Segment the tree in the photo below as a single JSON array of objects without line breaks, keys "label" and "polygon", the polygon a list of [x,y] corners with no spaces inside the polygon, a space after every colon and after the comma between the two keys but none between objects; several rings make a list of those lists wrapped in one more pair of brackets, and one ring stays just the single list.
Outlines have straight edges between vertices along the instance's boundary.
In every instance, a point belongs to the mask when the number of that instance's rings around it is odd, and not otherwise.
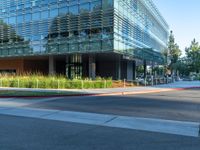
[{"label": "tree", "polygon": [[186,54],[188,61],[189,68],[191,72],[195,72],[199,73],[200,71],[200,46],[198,42],[194,39],[191,43],[190,47],[185,49]]},{"label": "tree", "polygon": [[188,61],[187,57],[183,57],[179,59],[177,63],[177,67],[180,75],[182,76],[187,75],[188,76],[190,71],[189,70]]},{"label": "tree", "polygon": [[168,45],[168,53],[170,62],[169,65],[169,70],[170,68],[171,72],[174,72],[175,69],[177,72],[178,67],[177,69],[177,63],[181,55],[181,51],[177,43],[175,43],[175,39],[173,33],[173,31],[170,32],[170,33]]},{"label": "tree", "polygon": [[169,60],[169,52],[168,48],[167,48],[163,50],[162,53],[164,60],[164,66],[163,64],[164,69],[163,67],[164,72],[162,73],[166,74],[168,72],[169,68],[170,61]]}]

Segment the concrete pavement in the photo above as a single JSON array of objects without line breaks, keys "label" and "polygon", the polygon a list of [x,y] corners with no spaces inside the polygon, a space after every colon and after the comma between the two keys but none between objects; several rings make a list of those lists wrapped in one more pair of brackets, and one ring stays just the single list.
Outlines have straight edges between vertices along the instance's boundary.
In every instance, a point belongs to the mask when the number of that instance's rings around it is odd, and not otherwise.
[{"label": "concrete pavement", "polygon": [[100,126],[88,125],[74,123],[55,121],[41,119],[37,119],[22,117],[17,117],[4,115],[0,115],[0,149],[3,150],[199,150],[200,144],[200,139],[191,137],[181,136],[140,131],[125,129],[105,127]]}]

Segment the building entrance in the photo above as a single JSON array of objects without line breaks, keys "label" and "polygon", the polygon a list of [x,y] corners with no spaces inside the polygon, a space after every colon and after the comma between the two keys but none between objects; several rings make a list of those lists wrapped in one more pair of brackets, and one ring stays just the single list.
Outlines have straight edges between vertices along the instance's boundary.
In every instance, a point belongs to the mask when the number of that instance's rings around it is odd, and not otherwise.
[{"label": "building entrance", "polygon": [[68,66],[67,65],[68,71],[68,77],[71,79],[79,79],[81,78],[83,74],[83,70],[82,57],[81,55],[75,54],[77,55],[72,55],[70,58]]}]

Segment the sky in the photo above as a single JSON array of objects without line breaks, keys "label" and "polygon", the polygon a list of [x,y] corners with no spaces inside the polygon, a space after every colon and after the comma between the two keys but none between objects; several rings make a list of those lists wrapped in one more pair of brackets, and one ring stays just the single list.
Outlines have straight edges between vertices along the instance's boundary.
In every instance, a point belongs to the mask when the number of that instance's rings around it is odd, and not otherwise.
[{"label": "sky", "polygon": [[169,25],[171,30],[173,31],[175,38],[175,42],[178,44],[182,51],[184,51],[185,47],[189,47],[191,42],[194,38],[199,42],[200,42],[200,0],[153,0],[159,10]]}]

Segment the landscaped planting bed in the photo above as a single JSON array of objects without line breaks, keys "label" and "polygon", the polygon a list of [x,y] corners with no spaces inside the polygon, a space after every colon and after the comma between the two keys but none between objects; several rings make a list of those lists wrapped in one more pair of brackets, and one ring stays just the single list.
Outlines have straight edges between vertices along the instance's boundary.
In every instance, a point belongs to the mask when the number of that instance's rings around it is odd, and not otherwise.
[{"label": "landscaped planting bed", "polygon": [[13,75],[14,76],[8,75],[0,75],[0,87],[7,87],[26,88],[35,88],[54,89],[80,89],[99,88],[108,88],[112,87],[112,80],[110,79],[97,78],[96,80],[85,79],[83,80],[79,79],[69,80],[62,76],[53,76],[33,75],[23,75],[19,76]]}]

